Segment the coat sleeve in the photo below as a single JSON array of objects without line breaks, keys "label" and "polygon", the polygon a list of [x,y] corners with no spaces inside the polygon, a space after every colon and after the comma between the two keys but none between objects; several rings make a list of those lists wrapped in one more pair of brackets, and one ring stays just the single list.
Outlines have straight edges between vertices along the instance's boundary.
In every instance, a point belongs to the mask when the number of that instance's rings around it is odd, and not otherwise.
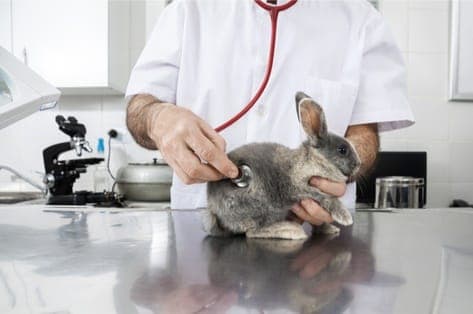
[{"label": "coat sleeve", "polygon": [[377,123],[380,131],[385,131],[397,129],[409,126],[415,122],[407,97],[406,68],[400,51],[391,33],[379,12],[373,10],[366,22],[361,34],[363,45],[360,74],[360,83],[357,98],[350,123],[350,125]]},{"label": "coat sleeve", "polygon": [[134,95],[143,93],[150,94],[165,102],[175,103],[176,96],[176,88],[180,64],[180,59],[182,47],[183,27],[185,20],[185,12],[182,1],[175,1],[165,8],[156,24],[146,45],[132,71],[126,93],[128,99]]}]

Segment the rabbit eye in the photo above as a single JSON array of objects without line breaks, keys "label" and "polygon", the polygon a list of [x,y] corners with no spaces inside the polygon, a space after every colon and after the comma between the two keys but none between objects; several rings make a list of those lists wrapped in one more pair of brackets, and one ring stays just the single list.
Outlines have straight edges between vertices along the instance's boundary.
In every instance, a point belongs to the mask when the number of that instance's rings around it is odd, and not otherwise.
[{"label": "rabbit eye", "polygon": [[347,155],[348,151],[347,146],[345,145],[341,145],[337,147],[337,150],[339,154],[344,156]]}]

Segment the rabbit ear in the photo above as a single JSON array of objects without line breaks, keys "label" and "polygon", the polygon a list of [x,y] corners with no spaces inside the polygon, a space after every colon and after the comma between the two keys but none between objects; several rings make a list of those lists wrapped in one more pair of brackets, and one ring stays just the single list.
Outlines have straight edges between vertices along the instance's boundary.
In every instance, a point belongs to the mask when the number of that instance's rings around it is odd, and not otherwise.
[{"label": "rabbit ear", "polygon": [[305,131],[309,136],[319,138],[317,139],[324,138],[327,134],[327,129],[325,117],[322,108],[311,98],[307,95],[299,91],[296,95],[296,100],[298,116],[299,120]]}]

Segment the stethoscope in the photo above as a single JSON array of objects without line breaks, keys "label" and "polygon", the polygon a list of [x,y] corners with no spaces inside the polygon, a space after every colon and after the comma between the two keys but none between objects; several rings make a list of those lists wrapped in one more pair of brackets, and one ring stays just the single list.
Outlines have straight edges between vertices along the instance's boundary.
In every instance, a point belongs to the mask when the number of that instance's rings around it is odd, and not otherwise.
[{"label": "stethoscope", "polygon": [[[273,5],[263,2],[263,0],[254,0],[260,7],[269,12],[271,20],[271,33],[270,46],[267,67],[263,80],[256,92],[247,105],[238,113],[233,117],[215,129],[218,132],[222,131],[241,119],[256,103],[260,98],[265,90],[270,79],[274,62],[277,30],[277,25],[279,13],[293,6],[298,0],[290,0],[286,3],[282,5]],[[239,165],[239,176],[236,178],[231,180],[238,188],[247,188],[253,175],[251,168],[247,165]]]},{"label": "stethoscope", "polygon": [[233,117],[224,123],[214,129],[218,132],[220,132],[232,125],[244,116],[256,103],[259,100],[267,86],[268,83],[271,76],[274,60],[276,41],[277,29],[277,25],[279,13],[293,6],[298,0],[290,0],[286,3],[281,5],[273,5],[266,3],[262,0],[254,0],[260,7],[269,12],[271,20],[271,33],[270,46],[267,66],[265,74],[262,82],[257,90],[255,94],[244,108]]}]

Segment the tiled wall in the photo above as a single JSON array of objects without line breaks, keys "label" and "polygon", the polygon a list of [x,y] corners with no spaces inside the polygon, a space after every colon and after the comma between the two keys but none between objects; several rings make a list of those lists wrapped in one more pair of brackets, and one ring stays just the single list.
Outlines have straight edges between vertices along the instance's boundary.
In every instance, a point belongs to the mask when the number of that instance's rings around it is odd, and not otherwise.
[{"label": "tiled wall", "polygon": [[[424,150],[428,152],[428,207],[446,207],[453,198],[462,198],[473,203],[473,122],[473,103],[454,103],[448,102],[447,90],[448,86],[449,4],[448,0],[430,1],[425,0],[415,1],[380,1],[380,9],[387,19],[404,54],[408,68],[409,97],[418,123],[409,129],[382,134],[382,150]],[[46,146],[66,139],[66,136],[59,132],[54,122],[54,115],[58,113],[75,115],[87,124],[89,130],[88,139],[95,144],[98,137],[105,136],[107,131],[112,127],[125,131],[125,105],[120,97],[74,96],[64,96],[56,110],[38,113],[5,129],[0,131],[0,164],[7,164],[21,170],[30,176],[35,176],[35,171],[43,171],[41,151]],[[138,147],[129,136],[125,136],[125,144],[114,144],[112,167],[115,169],[129,158],[135,161],[150,161],[154,154]],[[0,170],[0,189],[5,188],[23,189],[27,187],[16,182],[12,184],[10,177]],[[158,11],[160,5],[150,1],[147,14],[148,18]],[[135,45],[133,49],[135,57],[139,50]],[[149,22],[146,26],[147,33],[151,29]]]}]

